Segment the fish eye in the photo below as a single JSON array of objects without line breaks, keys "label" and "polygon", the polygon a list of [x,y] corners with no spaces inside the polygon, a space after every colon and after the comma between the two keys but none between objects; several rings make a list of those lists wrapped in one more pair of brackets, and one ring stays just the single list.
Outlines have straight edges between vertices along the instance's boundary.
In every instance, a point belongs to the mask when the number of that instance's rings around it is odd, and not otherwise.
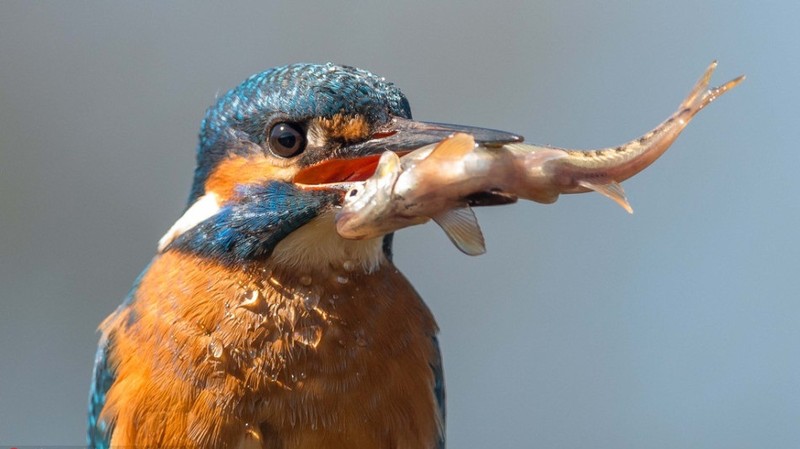
[{"label": "fish eye", "polygon": [[269,137],[268,141],[270,150],[276,155],[284,158],[288,158],[296,155],[300,153],[305,149],[306,141],[305,135],[298,124],[283,122],[278,122],[269,130]]}]

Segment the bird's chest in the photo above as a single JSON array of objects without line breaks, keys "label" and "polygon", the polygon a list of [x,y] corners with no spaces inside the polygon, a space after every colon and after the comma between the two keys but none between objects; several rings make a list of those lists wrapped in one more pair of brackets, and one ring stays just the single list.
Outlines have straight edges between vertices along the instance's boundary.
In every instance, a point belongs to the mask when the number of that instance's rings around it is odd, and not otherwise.
[{"label": "bird's chest", "polygon": [[272,345],[278,344],[284,350],[271,353],[279,360],[272,367],[265,399],[258,408],[261,436],[267,443],[272,438],[284,448],[370,447],[415,448],[432,447],[440,430],[439,412],[433,390],[434,380],[431,365],[439,362],[433,340],[437,328],[428,310],[416,293],[393,267],[387,266],[370,276],[346,271],[298,279],[295,311],[287,311],[294,322],[284,328]]},{"label": "bird's chest", "polygon": [[[434,373],[431,366],[438,363],[438,352],[434,345],[436,325],[423,302],[401,274],[387,262],[370,275],[346,265],[308,273],[265,266],[223,273],[225,281],[211,282],[185,270],[173,270],[173,280],[159,282],[161,287],[169,286],[171,302],[158,304],[160,320],[168,317],[182,324],[171,327],[172,345],[179,354],[178,366],[153,366],[156,372],[168,367],[163,376],[176,376],[195,385],[187,429],[211,427],[220,440],[239,441],[239,447],[320,448],[433,448],[442,426],[434,390]],[[147,295],[148,281],[145,277],[141,290]]]}]

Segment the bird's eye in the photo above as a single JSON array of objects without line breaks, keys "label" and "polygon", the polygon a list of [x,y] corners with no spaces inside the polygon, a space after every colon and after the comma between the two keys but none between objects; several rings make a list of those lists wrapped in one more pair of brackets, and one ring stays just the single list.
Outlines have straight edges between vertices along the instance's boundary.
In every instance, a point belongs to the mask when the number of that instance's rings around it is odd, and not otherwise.
[{"label": "bird's eye", "polygon": [[272,152],[278,156],[286,158],[294,156],[300,153],[304,150],[306,142],[304,134],[298,125],[285,122],[281,122],[274,125],[269,132],[269,146]]}]

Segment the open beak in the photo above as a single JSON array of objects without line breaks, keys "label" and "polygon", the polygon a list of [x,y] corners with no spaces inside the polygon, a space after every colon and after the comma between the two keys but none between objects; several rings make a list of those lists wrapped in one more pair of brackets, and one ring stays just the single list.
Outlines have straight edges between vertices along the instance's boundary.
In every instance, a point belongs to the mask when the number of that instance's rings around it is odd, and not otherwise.
[{"label": "open beak", "polygon": [[345,146],[336,151],[333,157],[313,166],[301,170],[294,178],[295,183],[309,185],[335,184],[362,181],[370,177],[374,172],[381,154],[386,151],[393,151],[402,155],[430,144],[438,143],[454,133],[464,133],[472,135],[476,143],[488,146],[501,146],[505,144],[522,142],[523,138],[519,135],[497,130],[467,126],[417,121],[394,116],[389,123],[374,133],[369,140]]}]

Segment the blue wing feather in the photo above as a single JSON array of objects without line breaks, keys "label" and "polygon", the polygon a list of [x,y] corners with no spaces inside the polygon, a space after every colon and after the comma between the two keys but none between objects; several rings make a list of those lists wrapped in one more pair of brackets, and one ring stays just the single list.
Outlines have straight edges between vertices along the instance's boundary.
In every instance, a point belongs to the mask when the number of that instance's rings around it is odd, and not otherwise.
[{"label": "blue wing feather", "polygon": [[435,350],[435,360],[430,364],[434,374],[434,394],[438,405],[442,427],[437,444],[437,449],[445,449],[445,424],[446,416],[445,393],[444,375],[439,342],[437,337],[433,335],[432,339]]},{"label": "blue wing feather", "polygon": [[115,376],[113,371],[109,365],[108,354],[109,343],[108,338],[103,337],[99,345],[95,358],[93,378],[89,399],[88,434],[88,445],[89,449],[108,449],[110,441],[110,430],[107,423],[101,420],[100,415],[106,400],[106,394],[115,380]]},{"label": "blue wing feather", "polygon": [[[100,415],[106,402],[106,395],[116,379],[116,375],[109,359],[110,351],[113,345],[113,332],[106,332],[100,339],[95,357],[92,382],[89,395],[87,441],[89,449],[109,449],[112,430],[109,423],[101,420]],[[135,294],[145,273],[149,270],[149,263],[139,275],[121,305],[113,312],[112,316],[118,314],[123,310],[128,308],[135,298]],[[135,315],[130,315],[129,320],[136,320]]]}]

